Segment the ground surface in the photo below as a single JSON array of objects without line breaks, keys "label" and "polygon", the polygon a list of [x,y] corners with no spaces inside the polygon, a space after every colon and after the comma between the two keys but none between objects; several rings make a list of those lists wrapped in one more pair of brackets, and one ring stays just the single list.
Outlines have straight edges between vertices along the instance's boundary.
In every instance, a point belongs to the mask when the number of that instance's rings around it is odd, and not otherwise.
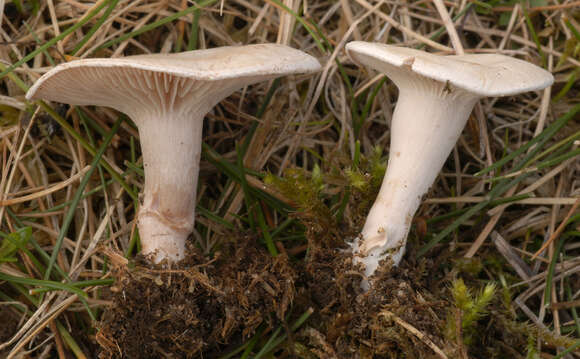
[{"label": "ground surface", "polygon": [[[367,293],[362,291],[360,284],[362,278],[352,265],[350,255],[337,250],[319,249],[307,266],[302,262],[290,263],[287,257],[283,255],[273,258],[264,251],[257,250],[246,243],[229,254],[238,259],[225,261],[220,258],[210,261],[192,250],[189,257],[176,268],[170,270],[158,269],[154,270],[138,265],[133,269],[121,268],[116,272],[118,279],[113,291],[113,306],[106,310],[99,326],[98,341],[102,346],[100,358],[122,357],[157,358],[171,354],[188,358],[203,353],[211,357],[227,354],[254,334],[258,328],[270,331],[279,325],[292,336],[288,354],[311,351],[325,357],[355,358],[362,352],[388,356],[429,357],[434,353],[424,342],[428,341],[440,347],[446,345],[442,332],[448,301],[436,298],[426,286],[429,282],[424,270],[417,271],[416,263],[404,262],[402,266],[377,276],[374,289]],[[307,329],[293,334],[289,327],[299,313],[310,313]],[[393,321],[394,317],[414,327],[414,331],[399,326]],[[420,266],[428,265],[423,260]]]},{"label": "ground surface", "polygon": [[[53,0],[1,0],[0,66],[0,357],[16,358],[183,358],[562,358],[580,358],[580,211],[580,116],[580,2],[572,0],[480,1],[370,0],[334,1],[316,0],[111,0],[89,1]],[[81,58],[116,57],[148,53],[162,53],[267,42],[284,44],[305,51],[320,60],[323,69],[315,74],[291,76],[247,87],[220,102],[205,118],[195,233],[189,240],[190,252],[183,264],[154,268],[140,257],[135,221],[144,180],[138,129],[130,119],[109,108],[26,101],[26,90],[54,65]],[[528,61],[549,70],[556,79],[549,89],[505,98],[483,99],[475,108],[457,144],[415,216],[405,257],[399,268],[383,267],[368,294],[360,290],[360,268],[353,267],[345,243],[359,232],[380,185],[389,155],[390,121],[398,94],[396,86],[382,75],[352,63],[343,48],[351,40],[375,41],[420,49],[441,55],[457,53],[497,53]]]}]

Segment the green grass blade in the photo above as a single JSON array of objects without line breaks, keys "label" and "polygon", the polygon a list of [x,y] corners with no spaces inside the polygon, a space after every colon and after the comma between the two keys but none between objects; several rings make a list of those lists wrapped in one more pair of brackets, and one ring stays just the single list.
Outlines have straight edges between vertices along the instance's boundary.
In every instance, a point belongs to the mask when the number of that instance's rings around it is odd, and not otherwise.
[{"label": "green grass blade", "polygon": [[564,18],[564,22],[566,26],[572,33],[576,39],[576,40],[580,42],[580,33],[576,28],[570,21],[568,18]]},{"label": "green grass blade", "polygon": [[530,163],[534,163],[545,157],[551,153],[555,152],[558,150],[567,146],[572,146],[576,140],[580,139],[580,131],[577,131],[577,132],[571,135],[549,147],[545,150],[539,154],[533,159],[532,159]]},{"label": "green grass blade", "polygon": [[[577,335],[580,336],[580,320],[576,307],[572,307],[571,310],[572,316],[575,324],[576,332]],[[570,284],[568,280],[566,280],[566,287],[565,285],[567,299],[568,301],[572,301],[573,299],[573,295],[572,290]]]},{"label": "green grass blade", "polygon": [[508,182],[507,179],[500,183],[490,192],[488,200],[479,203],[472,207],[442,231],[434,237],[424,246],[417,251],[417,257],[421,257],[442,240],[454,231],[461,225],[473,216],[478,213],[489,205],[492,199],[496,198],[530,175],[525,173]]},{"label": "green grass blade", "polygon": [[[108,286],[114,284],[114,279],[109,278],[107,279],[99,279],[82,281],[67,283],[67,286],[78,288],[84,288],[94,286]],[[36,289],[31,290],[31,294],[37,294],[52,291],[56,289],[48,287],[41,287]]]},{"label": "green grass blade", "polygon": [[223,218],[213,213],[209,210],[199,205],[196,206],[196,211],[208,219],[225,227],[228,229],[233,230],[235,229],[235,227],[231,222],[227,221]]},{"label": "green grass blade", "polygon": [[577,156],[580,155],[580,149],[577,149],[560,155],[540,163],[536,166],[538,170],[539,170],[557,165],[569,159]]},{"label": "green grass blade", "polygon": [[546,284],[544,292],[544,298],[545,302],[544,303],[545,307],[550,307],[551,303],[552,296],[551,295],[553,287],[552,285],[556,264],[557,263],[563,248],[564,243],[566,238],[564,236],[558,240],[558,244],[549,264],[548,271],[546,278]]},{"label": "green grass blade", "polygon": [[74,25],[64,31],[58,36],[51,39],[34,51],[25,56],[21,59],[1,72],[0,75],[0,79],[1,79],[26,62],[27,62],[54,45],[59,41],[63,39],[67,36],[86,24],[104,8],[107,4],[107,2],[102,2],[104,3],[100,4],[87,14],[87,16]]},{"label": "green grass blade", "polygon": [[266,246],[269,252],[272,257],[275,257],[279,254],[275,246],[271,235],[268,227],[265,221],[264,217],[263,212],[259,206],[259,203],[255,204],[259,210],[255,212],[257,212],[258,224],[262,232],[264,240],[265,240]]},{"label": "green grass blade", "polygon": [[54,281],[37,279],[33,278],[26,278],[18,277],[10,275],[0,272],[0,279],[8,282],[22,284],[22,285],[44,287],[50,288],[54,290],[60,290],[65,291],[76,294],[80,297],[79,298],[87,297],[86,293],[78,288],[71,285],[58,282]]},{"label": "green grass blade", "polygon": [[567,81],[566,83],[558,93],[552,98],[552,102],[554,103],[558,103],[561,99],[565,97],[567,93],[568,93],[575,83],[579,72],[579,68],[575,68],[569,76]]},{"label": "green grass blade", "polygon": [[497,161],[493,165],[479,171],[474,175],[479,176],[494,170],[504,165],[526,151],[533,146],[540,143],[539,148],[557,132],[571,119],[580,111],[580,104],[575,106],[563,116],[561,117],[545,129],[542,133],[535,137],[519,148],[508,155]]},{"label": "green grass blade", "polygon": [[546,56],[542,49],[542,45],[541,44],[537,33],[533,25],[530,17],[527,10],[527,5],[523,0],[521,8],[523,11],[527,27],[531,34],[538,51],[541,57],[542,67],[546,68]]},{"label": "green grass blade", "polygon": [[109,7],[105,11],[103,15],[91,28],[81,40],[77,44],[71,52],[71,55],[76,55],[79,50],[86,44],[109,17],[116,6],[119,0],[109,0]]},{"label": "green grass blade", "polygon": [[117,133],[124,118],[122,115],[113,125],[108,135],[104,140],[91,163],[90,168],[85,175],[80,184],[75,194],[74,199],[64,220],[58,237],[54,246],[50,260],[46,271],[44,277],[45,280],[50,277],[52,270],[68,229],[74,218],[75,212],[84,190],[105,151],[116,133]]},{"label": "green grass blade", "polygon": [[200,2],[182,11],[176,13],[172,15],[144,26],[137,30],[123,35],[119,37],[109,41],[95,49],[94,51],[101,50],[135,37],[139,35],[147,32],[171,22],[184,16],[192,13],[210,5],[214,4],[218,0],[206,0]]},{"label": "green grass blade", "polygon": [[240,182],[244,196],[244,201],[246,206],[250,228],[255,232],[255,225],[254,212],[262,211],[261,210],[252,195],[251,197],[249,186],[245,177],[245,168],[243,164],[243,158],[240,152],[240,148],[236,145],[237,159],[237,171],[239,174]]},{"label": "green grass blade", "polygon": [[[32,235],[28,243],[32,245],[43,261],[48,265],[50,257],[36,241]],[[45,269],[44,268],[32,253],[25,245],[19,249],[26,254],[35,265],[40,272],[44,273]],[[19,227],[25,227],[25,226],[16,215],[12,212],[10,208],[6,208],[6,211],[11,217],[17,223]],[[60,274],[62,278],[68,279],[68,275],[57,265],[55,265],[56,271]]]},{"label": "green grass blade", "polygon": [[[260,119],[263,115],[274,94],[275,90],[279,87],[280,83],[280,78],[276,78],[273,82],[266,95],[262,103],[258,109],[255,116],[256,118]],[[242,147],[240,149],[241,156],[245,158],[245,155],[257,128],[259,124],[259,121],[254,121],[251,125],[250,129],[245,137]]]},{"label": "green grass blade", "polygon": [[[506,180],[501,181],[492,189],[488,195],[488,200],[479,203],[468,210],[457,219],[449,226],[430,240],[427,244],[420,249],[417,254],[418,257],[422,256],[466,221],[490,204],[490,202],[498,197],[530,175],[529,173],[523,173],[510,181]],[[488,169],[497,167],[507,163],[506,158],[512,159],[522,153],[535,144],[538,145],[528,153],[514,166],[513,171],[519,171],[529,162],[556,133],[559,130],[580,110],[580,105],[577,105],[547,128],[539,135],[520,148],[481,172],[485,173]]]},{"label": "green grass blade", "polygon": [[193,18],[191,26],[191,31],[187,47],[187,51],[196,50],[198,46],[197,41],[198,43],[199,29],[199,22],[201,11],[197,8],[193,13]]},{"label": "green grass blade", "polygon": [[[65,130],[88,151],[91,155],[95,156],[97,153],[96,149],[92,146],[64,119],[43,101],[38,101],[39,105]],[[115,171],[104,159],[101,159],[100,164],[113,178],[116,181],[120,184],[130,197],[136,200],[138,197],[134,190],[127,184],[120,174]]]},{"label": "green grass blade", "polygon": [[[285,334],[278,336],[281,331],[281,328],[278,328],[271,336],[264,346],[262,348],[256,355],[253,359],[259,359],[266,355],[270,352],[276,348],[286,340],[288,334]],[[290,328],[290,330],[294,332],[303,325],[313,312],[313,308],[310,308],[305,312],[294,322]]]},{"label": "green grass blade", "polygon": [[249,341],[248,341],[244,351],[241,356],[240,359],[246,359],[250,358],[251,353],[261,335],[263,331],[263,329],[259,329],[261,330]]},{"label": "green grass blade", "polygon": [[[30,26],[28,23],[25,23],[24,25],[29,32],[33,37],[35,41],[36,41],[39,45],[42,41]],[[49,62],[51,66],[56,66],[56,63],[54,59],[50,54],[48,51],[44,51],[43,53],[44,57],[45,55],[48,62]]]},{"label": "green grass blade", "polygon": [[56,324],[57,328],[63,339],[74,354],[75,355],[77,359],[86,359],[87,357],[72,336],[64,326],[58,321],[56,321]]},{"label": "green grass blade", "polygon": [[[472,3],[468,3],[465,7],[452,18],[453,23],[454,22],[458,20],[462,17],[470,10],[473,5]],[[445,26],[442,26],[430,36],[430,40],[436,40],[441,36],[447,31]],[[425,47],[426,46],[425,42],[420,44],[416,46],[417,49],[421,49]]]},{"label": "green grass blade", "polygon": [[557,355],[551,358],[554,359],[560,359],[564,357],[568,354],[573,352],[577,349],[580,348],[580,340],[578,340],[571,346],[565,350],[561,352]]}]

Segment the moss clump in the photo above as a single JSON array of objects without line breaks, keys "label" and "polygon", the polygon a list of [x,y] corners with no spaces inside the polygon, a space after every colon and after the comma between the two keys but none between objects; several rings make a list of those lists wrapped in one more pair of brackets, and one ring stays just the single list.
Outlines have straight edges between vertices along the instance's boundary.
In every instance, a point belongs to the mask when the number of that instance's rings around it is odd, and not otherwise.
[{"label": "moss clump", "polygon": [[[474,295],[461,278],[453,281],[451,292],[454,300],[455,310],[451,310],[447,318],[446,335],[448,339],[458,342],[461,345],[470,346],[478,332],[478,321],[487,315],[487,308],[494,297],[496,290],[495,284],[491,283],[487,284],[479,294]],[[459,323],[461,323],[461,327],[457,328]]]},{"label": "moss clump", "polygon": [[340,236],[338,232],[338,227],[336,219],[331,209],[326,203],[326,199],[323,193],[326,186],[323,180],[323,175],[319,166],[315,165],[312,173],[300,168],[289,169],[285,171],[284,177],[281,178],[270,174],[265,178],[265,183],[275,188],[287,198],[291,201],[296,210],[292,215],[300,219],[306,230],[308,238],[317,238],[317,242],[322,243],[334,242],[334,246],[339,243],[336,242]]}]

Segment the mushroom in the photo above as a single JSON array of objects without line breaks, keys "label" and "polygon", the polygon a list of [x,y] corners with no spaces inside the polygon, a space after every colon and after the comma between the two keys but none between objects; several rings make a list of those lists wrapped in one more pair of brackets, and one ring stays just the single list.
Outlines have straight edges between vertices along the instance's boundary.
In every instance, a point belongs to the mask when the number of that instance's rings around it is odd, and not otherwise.
[{"label": "mushroom", "polygon": [[138,127],[142,151],[145,180],[142,199],[138,214],[138,225],[142,246],[142,253],[158,264],[163,260],[176,261],[184,258],[186,238],[193,232],[195,217],[196,194],[202,139],[203,117],[221,100],[244,86],[289,74],[310,73],[319,70],[320,64],[315,58],[300,51],[286,46],[271,44],[224,47],[171,54],[142,55],[105,59],[97,58],[74,61],[59,65],[42,76],[27,93],[27,100],[42,99],[77,105],[94,105],[111,107],[128,115]]},{"label": "mushroom", "polygon": [[392,119],[390,147],[387,169],[379,194],[368,215],[360,235],[352,244],[356,262],[364,264],[366,277],[373,274],[383,259],[390,258],[396,266],[403,256],[407,237],[413,217],[424,195],[434,181],[457,140],[476,102],[483,97],[507,96],[529,91],[539,90],[552,84],[553,76],[548,72],[528,62],[497,54],[480,54],[440,56],[413,49],[375,43],[355,41],[346,45],[347,54],[355,61],[371,67],[387,75],[399,89],[399,95]]}]

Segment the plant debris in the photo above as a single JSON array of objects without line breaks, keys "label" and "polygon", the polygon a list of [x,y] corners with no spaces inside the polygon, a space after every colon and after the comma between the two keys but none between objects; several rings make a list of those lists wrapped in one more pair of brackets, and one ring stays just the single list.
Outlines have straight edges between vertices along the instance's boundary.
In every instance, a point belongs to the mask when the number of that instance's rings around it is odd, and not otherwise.
[{"label": "plant debris", "polygon": [[[165,0],[43,1],[5,1],[0,52],[0,324],[0,357],[61,358],[127,357],[229,358],[443,358],[439,350],[450,359],[551,358],[568,350],[578,352],[580,279],[578,198],[580,194],[579,130],[580,48],[578,1],[451,1],[205,0]],[[220,102],[205,118],[195,228],[188,259],[179,266],[147,268],[139,258],[134,224],[144,180],[138,129],[119,112],[100,106],[67,106],[26,101],[24,94],[43,72],[72,59],[177,52],[238,44],[281,43],[308,53],[321,61],[324,70],[314,76],[294,76],[250,86]],[[381,183],[388,158],[391,120],[398,90],[388,78],[350,62],[343,46],[352,40],[380,42],[421,49],[432,53],[453,54],[461,45],[466,53],[497,53],[525,60],[549,70],[556,79],[551,89],[500,99],[484,99],[477,104],[452,155],[446,162],[414,218],[404,260],[398,267],[375,275],[375,290],[364,294],[358,269],[352,266],[346,243],[358,234]],[[482,295],[491,283],[495,289],[491,300]],[[469,295],[456,296],[460,279]],[[501,185],[506,193],[496,197],[490,194]]]}]

